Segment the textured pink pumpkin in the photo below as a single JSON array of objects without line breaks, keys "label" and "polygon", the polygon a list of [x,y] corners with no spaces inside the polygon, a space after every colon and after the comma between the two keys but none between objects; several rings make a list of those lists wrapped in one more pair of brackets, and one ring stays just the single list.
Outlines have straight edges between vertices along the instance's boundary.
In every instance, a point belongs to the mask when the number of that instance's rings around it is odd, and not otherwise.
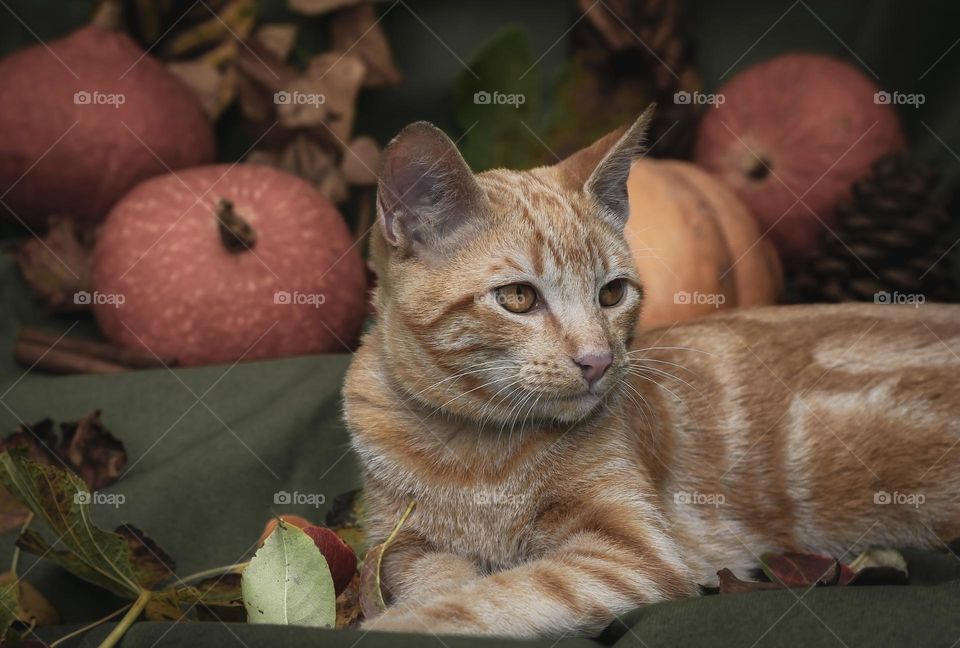
[{"label": "textured pink pumpkin", "polygon": [[851,184],[869,173],[873,160],[904,147],[904,139],[894,108],[875,95],[881,89],[855,67],[827,56],[808,54],[787,54],[751,67],[738,75],[719,90],[724,102],[707,110],[700,128],[695,153],[696,161],[731,186],[759,219],[762,232],[772,228],[769,235],[785,259],[798,259],[814,251],[822,223],[833,225],[837,205],[850,196]]},{"label": "textured pink pumpkin", "polygon": [[[174,357],[183,365],[232,362],[322,352],[342,352],[355,342],[365,313],[366,291],[364,266],[347,227],[333,204],[309,184],[283,171],[243,164],[232,167],[221,165],[200,167],[147,180],[124,197],[111,211],[102,226],[93,257],[93,308],[102,332],[112,341],[126,347],[145,347],[160,356]],[[236,225],[228,232],[221,223],[233,217],[250,231]],[[251,248],[239,244],[240,238],[251,239],[256,236]]]},{"label": "textured pink pumpkin", "polygon": [[66,214],[88,222],[100,221],[115,202],[141,180],[172,170],[213,162],[215,152],[211,125],[194,96],[185,86],[123,34],[89,25],[62,39],[20,50],[0,62],[0,194],[8,192],[3,200],[18,217],[31,226],[41,226],[51,214]]}]

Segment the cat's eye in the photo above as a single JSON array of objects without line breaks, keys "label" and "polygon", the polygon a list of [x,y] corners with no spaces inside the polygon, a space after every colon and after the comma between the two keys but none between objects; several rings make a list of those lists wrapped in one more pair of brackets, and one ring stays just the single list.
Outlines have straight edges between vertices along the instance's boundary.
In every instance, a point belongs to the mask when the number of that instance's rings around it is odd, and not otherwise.
[{"label": "cat's eye", "polygon": [[616,279],[609,282],[602,287],[599,292],[598,297],[599,302],[602,307],[611,307],[616,305],[622,300],[626,290],[626,281],[623,279]]},{"label": "cat's eye", "polygon": [[536,290],[528,284],[516,283],[500,287],[495,290],[496,301],[505,309],[514,313],[524,313],[528,312],[537,304],[538,298]]}]

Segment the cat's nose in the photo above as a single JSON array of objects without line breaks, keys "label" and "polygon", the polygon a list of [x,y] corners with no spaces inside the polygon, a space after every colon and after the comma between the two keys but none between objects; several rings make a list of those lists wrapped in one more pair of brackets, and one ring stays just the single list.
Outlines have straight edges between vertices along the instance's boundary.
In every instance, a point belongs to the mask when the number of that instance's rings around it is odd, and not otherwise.
[{"label": "cat's nose", "polygon": [[589,353],[583,354],[574,359],[575,362],[581,369],[583,376],[591,387],[602,377],[612,362],[612,352],[605,352],[603,353]]}]

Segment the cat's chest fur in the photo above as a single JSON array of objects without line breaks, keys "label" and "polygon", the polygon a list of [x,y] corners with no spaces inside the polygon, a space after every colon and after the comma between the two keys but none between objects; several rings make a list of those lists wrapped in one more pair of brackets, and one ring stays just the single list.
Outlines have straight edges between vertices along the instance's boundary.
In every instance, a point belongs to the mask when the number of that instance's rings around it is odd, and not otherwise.
[{"label": "cat's chest fur", "polygon": [[452,459],[445,469],[456,475],[445,477],[433,470],[410,470],[410,466],[396,463],[381,449],[369,448],[369,452],[378,454],[377,467],[369,466],[368,484],[375,484],[376,500],[369,502],[374,510],[375,535],[384,535],[396,517],[396,511],[410,501],[416,501],[417,515],[411,516],[405,528],[431,540],[436,549],[470,557],[486,569],[497,570],[515,565],[539,554],[549,540],[538,531],[537,519],[555,493],[561,479],[549,449],[526,458],[521,466],[511,466],[499,475],[474,458]]}]

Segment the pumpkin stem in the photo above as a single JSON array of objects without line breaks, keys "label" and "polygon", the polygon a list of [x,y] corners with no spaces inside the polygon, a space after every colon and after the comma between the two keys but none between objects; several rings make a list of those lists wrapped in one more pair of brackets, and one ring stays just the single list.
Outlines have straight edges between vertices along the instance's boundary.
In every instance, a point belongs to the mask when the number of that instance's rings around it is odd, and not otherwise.
[{"label": "pumpkin stem", "polygon": [[762,180],[768,176],[771,172],[771,161],[764,156],[758,158],[754,157],[752,163],[747,172],[749,177],[755,180]]},{"label": "pumpkin stem", "polygon": [[102,0],[94,12],[91,22],[92,25],[104,31],[113,32],[120,32],[123,28],[122,24],[123,10],[119,0]]},{"label": "pumpkin stem", "polygon": [[236,213],[233,203],[225,199],[220,199],[216,208],[216,216],[219,226],[221,241],[228,252],[237,253],[253,248],[257,240],[257,233],[248,221]]}]

